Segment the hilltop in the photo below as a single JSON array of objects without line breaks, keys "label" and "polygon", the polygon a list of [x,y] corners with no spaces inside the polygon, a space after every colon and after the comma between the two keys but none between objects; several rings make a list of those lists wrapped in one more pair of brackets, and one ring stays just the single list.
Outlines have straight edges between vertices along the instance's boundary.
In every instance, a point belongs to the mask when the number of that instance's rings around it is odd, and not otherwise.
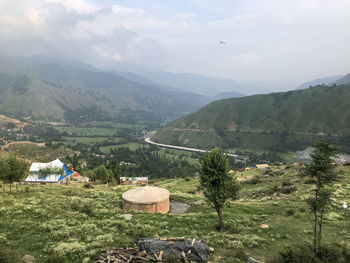
[{"label": "hilltop", "polygon": [[233,148],[246,149],[283,151],[294,150],[302,150],[311,145],[317,140],[326,139],[342,145],[345,151],[350,152],[350,146],[347,139],[350,134],[350,109],[347,104],[350,99],[350,85],[341,85],[339,86],[316,86],[308,89],[268,94],[221,100],[211,103],[198,111],[176,120],[170,123],[156,133],[153,138],[155,141],[163,143],[209,149],[215,146],[220,146],[227,149]]}]

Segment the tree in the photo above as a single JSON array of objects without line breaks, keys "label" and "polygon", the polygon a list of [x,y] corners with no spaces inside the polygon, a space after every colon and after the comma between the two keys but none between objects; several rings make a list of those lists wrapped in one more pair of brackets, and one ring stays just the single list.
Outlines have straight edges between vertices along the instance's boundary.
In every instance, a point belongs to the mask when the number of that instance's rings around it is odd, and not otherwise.
[{"label": "tree", "polygon": [[105,165],[100,165],[93,170],[93,173],[89,174],[91,176],[90,179],[92,179],[94,181],[98,181],[102,183],[116,182],[115,181],[113,176],[113,172],[111,170],[107,169]]},{"label": "tree", "polygon": [[[28,166],[27,165],[24,161],[20,160],[17,159],[14,155],[10,155],[6,161],[7,161],[8,167],[7,180],[10,184],[10,192],[11,190],[11,186],[13,182],[18,182],[22,180],[25,177]],[[17,186],[16,184],[16,188],[17,190]]]},{"label": "tree", "polygon": [[5,184],[7,181],[7,176],[9,171],[9,167],[7,162],[6,159],[0,158],[0,180],[2,180],[3,191],[5,194]]},{"label": "tree", "polygon": [[235,176],[228,174],[229,169],[228,166],[228,161],[226,157],[219,148],[214,148],[211,152],[206,154],[201,158],[200,162],[201,166],[200,173],[201,174],[200,181],[200,186],[204,189],[203,193],[207,200],[208,204],[214,208],[217,212],[219,219],[220,232],[224,229],[224,225],[222,213],[223,208],[225,204],[229,199],[234,200],[238,199],[239,185],[237,181]]},{"label": "tree", "polygon": [[316,145],[315,151],[310,155],[312,160],[310,164],[307,165],[305,171],[305,175],[309,176],[314,179],[314,196],[307,201],[310,207],[314,214],[314,227],[313,247],[316,255],[321,243],[322,233],[322,229],[324,214],[327,207],[330,202],[331,193],[331,189],[328,187],[336,180],[335,165],[331,157],[335,155],[338,150],[337,146],[320,141]]}]

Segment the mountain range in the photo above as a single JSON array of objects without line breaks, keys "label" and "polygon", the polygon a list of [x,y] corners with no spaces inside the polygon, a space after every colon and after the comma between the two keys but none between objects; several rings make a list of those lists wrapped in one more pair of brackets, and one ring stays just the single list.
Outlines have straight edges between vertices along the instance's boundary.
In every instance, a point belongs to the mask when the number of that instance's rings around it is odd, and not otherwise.
[{"label": "mountain range", "polygon": [[[213,100],[227,96],[244,96],[239,93],[220,94],[210,97],[189,92],[182,89],[158,83],[144,76],[135,73],[120,71],[105,71],[99,70],[88,64],[78,61],[54,58],[42,56],[34,57],[0,57],[0,113],[18,117],[29,116],[38,119],[63,120],[73,120],[78,121],[94,119],[114,119],[131,122],[143,119],[161,121],[172,119],[193,111]],[[211,85],[216,85],[213,77]]]}]

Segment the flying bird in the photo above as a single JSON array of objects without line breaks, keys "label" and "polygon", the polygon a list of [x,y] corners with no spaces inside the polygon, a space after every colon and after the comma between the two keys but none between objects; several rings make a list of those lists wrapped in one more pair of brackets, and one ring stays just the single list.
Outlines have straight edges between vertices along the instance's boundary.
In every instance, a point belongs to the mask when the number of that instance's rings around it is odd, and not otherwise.
[{"label": "flying bird", "polygon": [[227,43],[223,41],[219,41],[220,44],[225,44]]}]

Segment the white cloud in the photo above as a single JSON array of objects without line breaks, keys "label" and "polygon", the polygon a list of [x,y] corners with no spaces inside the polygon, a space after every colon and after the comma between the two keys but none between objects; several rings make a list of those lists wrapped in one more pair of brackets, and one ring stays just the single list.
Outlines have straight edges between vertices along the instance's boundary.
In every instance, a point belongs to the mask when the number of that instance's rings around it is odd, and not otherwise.
[{"label": "white cloud", "polygon": [[92,14],[99,10],[99,7],[90,4],[82,0],[46,0],[47,3],[53,3],[58,4],[64,7],[65,7],[68,12],[75,11],[78,13],[83,14]]},{"label": "white cloud", "polygon": [[[52,53],[56,55],[69,56],[90,61],[121,61],[137,63],[144,65],[156,65],[160,68],[173,70],[179,72],[192,72],[241,79],[285,80],[295,83],[322,76],[345,73],[350,70],[350,49],[348,42],[350,35],[348,28],[350,24],[350,1],[346,0],[255,0],[237,1],[223,0],[220,5],[210,0],[191,0],[192,9],[163,10],[120,4],[107,4],[103,1],[69,0],[15,0],[11,1],[0,1],[0,38],[1,52],[12,55],[31,55],[39,53]],[[228,43],[224,46],[217,44],[221,40]],[[136,3],[131,0],[127,3]]]}]

